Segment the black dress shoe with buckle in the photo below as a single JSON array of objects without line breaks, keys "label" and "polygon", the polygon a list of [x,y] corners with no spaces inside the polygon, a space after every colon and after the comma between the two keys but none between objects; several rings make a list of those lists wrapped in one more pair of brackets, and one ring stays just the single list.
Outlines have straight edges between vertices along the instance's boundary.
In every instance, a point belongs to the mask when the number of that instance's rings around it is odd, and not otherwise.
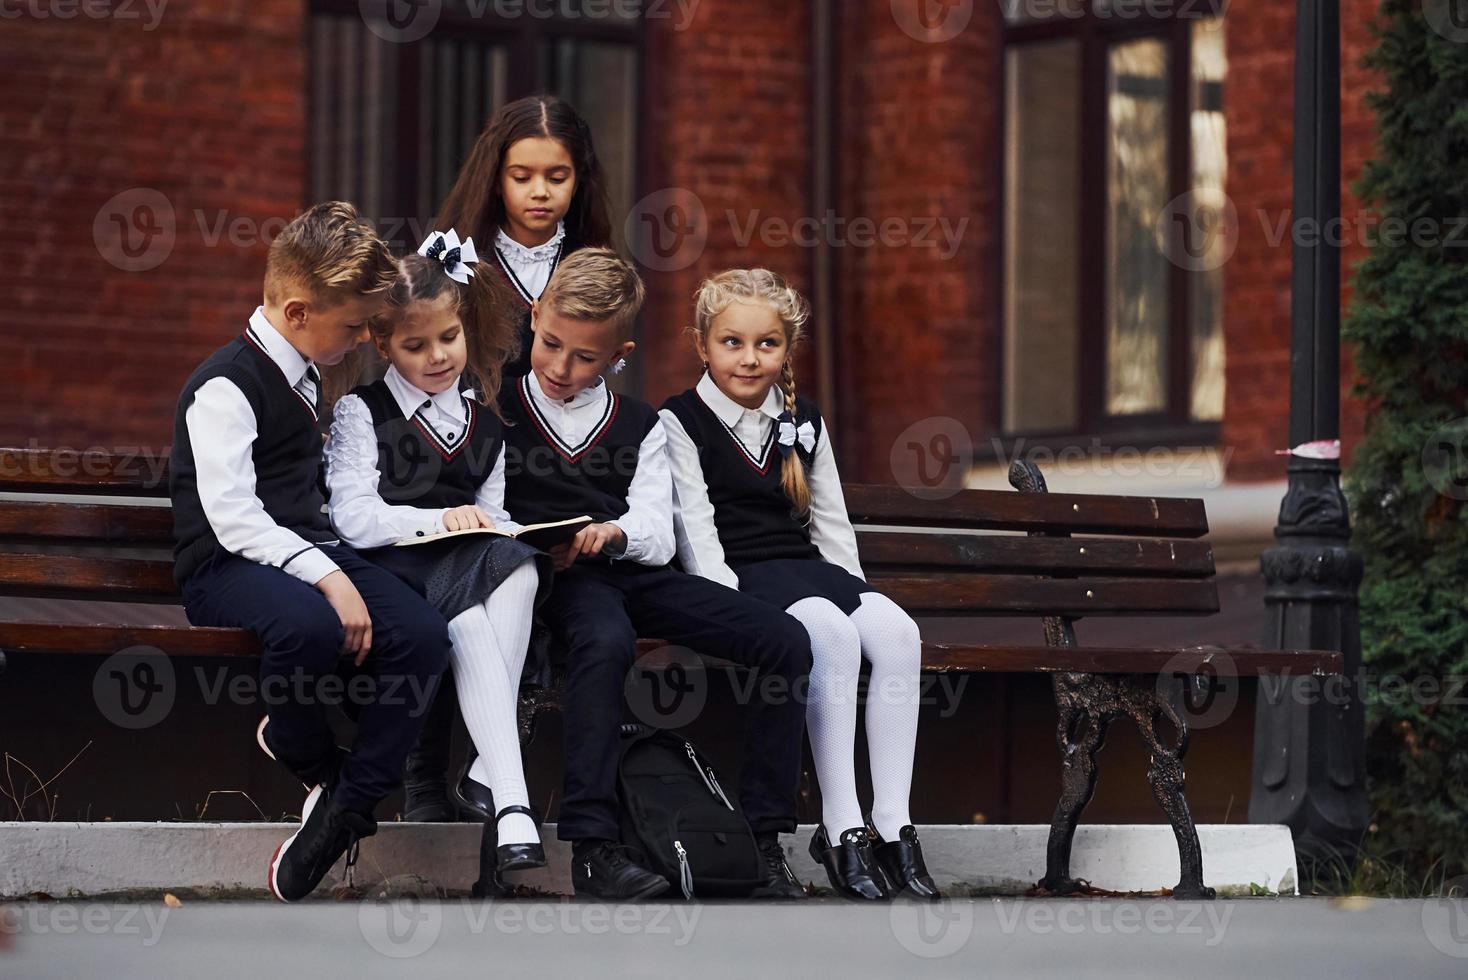
[{"label": "black dress shoe with buckle", "polygon": [[[525,843],[498,844],[496,848],[497,871],[501,873],[507,871],[537,868],[546,866],[546,856],[542,843]],[[496,825],[508,814],[523,814],[537,823],[537,814],[528,807],[516,805],[504,807],[494,817]]]},{"label": "black dress shoe with buckle", "polygon": [[626,846],[607,840],[600,840],[573,851],[572,881],[575,894],[606,901],[622,902],[643,900],[661,895],[673,886],[667,879],[643,867],[635,862]]},{"label": "black dress shoe with buckle", "polygon": [[833,889],[847,897],[863,900],[878,901],[889,897],[880,867],[876,862],[866,828],[851,828],[842,833],[838,845],[830,845],[825,825],[819,825],[812,837],[809,848],[810,856],[824,866]]},{"label": "black dress shoe with buckle", "polygon": [[884,841],[872,831],[877,842],[874,850],[877,861],[888,882],[894,896],[934,901],[941,899],[941,894],[926,867],[920,843],[914,826],[909,824],[901,828],[898,839],[890,842]]},{"label": "black dress shoe with buckle", "polygon": [[765,884],[752,893],[752,897],[772,898],[785,900],[802,899],[808,897],[806,890],[795,876],[787,863],[784,848],[776,836],[765,837],[757,836],[756,841],[765,867]]}]

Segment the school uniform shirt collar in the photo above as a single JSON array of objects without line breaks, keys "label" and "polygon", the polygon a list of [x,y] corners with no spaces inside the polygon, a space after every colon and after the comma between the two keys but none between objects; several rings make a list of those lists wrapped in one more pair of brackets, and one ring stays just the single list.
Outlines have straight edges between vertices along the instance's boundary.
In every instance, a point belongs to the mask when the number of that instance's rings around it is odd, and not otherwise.
[{"label": "school uniform shirt collar", "polygon": [[[258,307],[250,318],[248,332],[281,371],[292,388],[296,388],[309,370],[313,370],[312,362],[301,354],[268,320],[262,307]],[[319,376],[319,372],[313,372],[313,381]]]},{"label": "school uniform shirt collar", "polygon": [[466,421],[466,411],[464,400],[468,393],[461,391],[456,384],[443,391],[431,395],[408,382],[394,366],[389,367],[383,379],[405,418],[411,419],[415,413],[431,406],[444,416],[462,422]]},{"label": "school uniform shirt collar", "polygon": [[499,230],[496,237],[497,246],[506,259],[519,264],[550,263],[556,258],[565,236],[564,221],[560,221],[552,238],[544,244],[533,247],[527,247],[511,238],[503,229]]},{"label": "school uniform shirt collar", "polygon": [[545,393],[541,387],[538,375],[532,370],[527,377],[527,387],[532,397],[538,405],[563,410],[574,410],[579,411],[589,406],[603,407],[609,396],[608,390],[603,377],[598,377],[595,383],[568,399],[560,400],[552,398]]},{"label": "school uniform shirt collar", "polygon": [[729,398],[713,381],[709,373],[705,372],[696,386],[696,392],[704,402],[726,426],[733,428],[744,416],[746,412],[762,415],[777,421],[784,410],[784,400],[779,388],[772,385],[758,410],[750,410]]}]

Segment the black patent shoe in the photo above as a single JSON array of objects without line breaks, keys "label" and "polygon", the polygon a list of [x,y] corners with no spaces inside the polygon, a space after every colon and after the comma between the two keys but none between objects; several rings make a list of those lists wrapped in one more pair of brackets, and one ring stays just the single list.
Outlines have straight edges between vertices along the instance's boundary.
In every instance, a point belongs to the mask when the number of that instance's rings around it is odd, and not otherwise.
[{"label": "black patent shoe", "polygon": [[941,894],[926,867],[920,843],[914,826],[909,824],[901,828],[898,839],[890,842],[883,841],[874,831],[873,836],[877,842],[874,850],[878,865],[885,876],[893,897],[910,898],[934,901],[941,899]]},{"label": "black patent shoe", "polygon": [[465,764],[450,794],[458,819],[470,822],[497,822],[495,806],[490,788],[472,779],[468,774],[473,761],[472,756]]},{"label": "black patent shoe", "polygon": [[810,856],[824,866],[831,884],[838,893],[854,899],[878,901],[888,897],[882,872],[876,862],[866,828],[854,828],[844,831],[837,846],[830,845],[824,825],[819,825],[812,837],[809,848]]},{"label": "black patent shoe", "polygon": [[803,899],[808,897],[806,891],[787,864],[784,848],[776,837],[756,839],[764,866],[766,883],[752,893],[753,897],[770,898],[784,900]]},{"label": "black patent shoe", "polygon": [[[501,873],[508,871],[521,870],[544,867],[547,863],[544,848],[540,842],[528,843],[498,844],[496,848],[497,871]],[[500,810],[494,817],[496,824],[508,814],[524,814],[534,822],[538,822],[536,813],[528,807],[513,805]]]}]

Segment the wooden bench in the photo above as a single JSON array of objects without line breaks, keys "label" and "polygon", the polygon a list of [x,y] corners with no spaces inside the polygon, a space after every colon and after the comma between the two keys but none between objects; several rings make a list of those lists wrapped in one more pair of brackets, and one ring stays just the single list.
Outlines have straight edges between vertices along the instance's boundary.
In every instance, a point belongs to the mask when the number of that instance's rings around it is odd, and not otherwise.
[{"label": "wooden bench", "polygon": [[[1097,784],[1096,757],[1112,720],[1130,718],[1150,750],[1149,782],[1176,835],[1182,873],[1174,897],[1213,897],[1203,881],[1199,840],[1185,799],[1183,761],[1189,732],[1178,706],[1204,692],[1211,677],[1271,674],[1338,674],[1343,666],[1339,652],[1240,649],[1077,647],[1073,623],[1084,616],[1209,615],[1220,609],[1203,502],[1195,499],[1049,494],[1037,467],[1018,461],[1009,476],[1019,492],[962,491],[941,500],[921,499],[899,487],[848,485],[845,490],[865,569],[873,583],[915,616],[1033,616],[1041,621],[1043,645],[924,643],[924,672],[1042,672],[1051,674],[1059,713],[1062,790],[1052,821],[1042,890],[1065,895],[1086,887],[1069,875],[1071,845],[1078,821]],[[171,573],[171,512],[167,507],[166,459],[0,449],[0,492],[35,494],[42,499],[0,500],[0,595],[179,604]],[[139,627],[101,621],[88,623],[0,622],[0,667],[5,654],[110,654],[136,645],[172,655],[250,657],[260,652],[253,634],[240,630],[171,626]],[[534,692],[521,703],[522,734],[557,700],[554,690]],[[67,500],[61,494],[133,497],[125,504]],[[1171,738],[1159,730],[1164,719],[1172,728]]]}]

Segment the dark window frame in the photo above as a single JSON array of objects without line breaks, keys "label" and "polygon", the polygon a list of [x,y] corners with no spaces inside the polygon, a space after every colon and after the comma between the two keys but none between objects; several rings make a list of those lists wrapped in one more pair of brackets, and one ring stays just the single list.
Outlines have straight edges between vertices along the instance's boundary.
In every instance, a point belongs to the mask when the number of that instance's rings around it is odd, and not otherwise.
[{"label": "dark window frame", "polygon": [[[998,441],[1006,455],[1021,447],[1070,448],[1114,448],[1126,445],[1216,445],[1221,439],[1222,422],[1194,420],[1191,416],[1191,272],[1174,263],[1170,267],[1166,407],[1162,412],[1113,416],[1106,413],[1106,280],[1087,259],[1107,255],[1107,169],[1101,165],[1082,166],[1075,190],[1079,220],[1076,267],[1078,348],[1077,367],[1077,423],[1072,429],[1044,431],[1004,429],[1005,367],[1008,355],[1008,320],[1002,299],[997,303],[999,352],[992,417],[998,420]],[[1169,126],[1168,201],[1192,189],[1191,103],[1192,27],[1202,17],[1222,17],[1227,0],[1181,0],[1173,7],[1191,16],[1157,16],[1139,8],[1132,17],[1098,15],[1088,1],[1079,15],[1005,26],[1001,79],[1010,49],[1035,43],[1073,39],[1080,43],[1079,143],[1082,161],[1108,160],[1109,118],[1107,103],[1108,47],[1115,42],[1161,37],[1167,44],[1169,73]],[[999,116],[1000,147],[1006,147],[1009,107],[1003,84]],[[1002,297],[1006,257],[1001,234],[994,275]],[[1011,177],[1000,154],[1001,187],[1006,195]]]}]

